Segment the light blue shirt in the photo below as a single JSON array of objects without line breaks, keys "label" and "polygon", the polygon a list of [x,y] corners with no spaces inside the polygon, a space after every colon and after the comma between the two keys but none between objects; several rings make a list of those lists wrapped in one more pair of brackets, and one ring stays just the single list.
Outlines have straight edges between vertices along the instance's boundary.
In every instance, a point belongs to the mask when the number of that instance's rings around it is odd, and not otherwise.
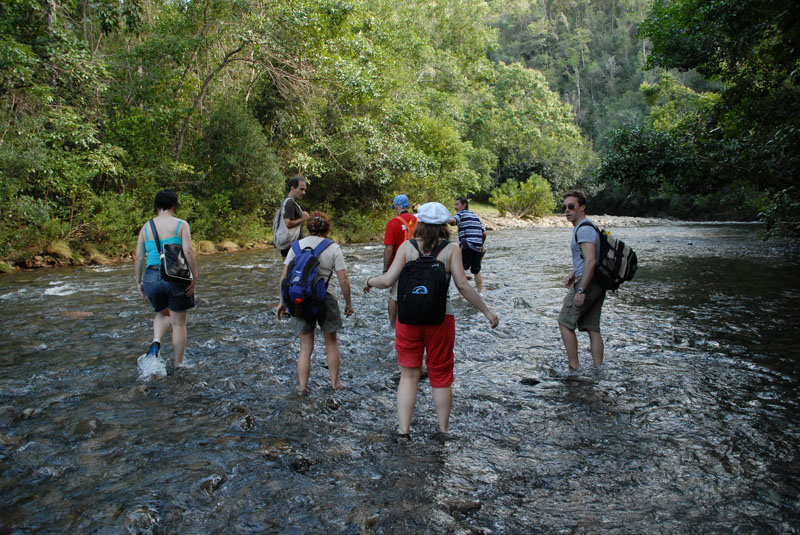
[{"label": "light blue shirt", "polygon": [[580,245],[582,243],[594,243],[596,247],[596,262],[600,260],[600,240],[598,231],[592,226],[594,222],[587,218],[583,218],[576,227],[573,232],[570,244],[572,255],[574,270],[576,278],[580,278],[582,276],[585,263]]}]

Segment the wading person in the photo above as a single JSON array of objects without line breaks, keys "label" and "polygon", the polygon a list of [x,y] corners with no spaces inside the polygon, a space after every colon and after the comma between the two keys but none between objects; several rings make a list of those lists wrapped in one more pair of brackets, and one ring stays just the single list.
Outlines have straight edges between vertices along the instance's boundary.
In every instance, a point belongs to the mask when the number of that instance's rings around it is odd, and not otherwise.
[{"label": "wading person", "polygon": [[163,190],[156,195],[154,203],[156,216],[152,220],[155,225],[161,245],[168,244],[176,244],[181,245],[193,277],[193,281],[186,283],[169,282],[162,279],[160,268],[160,255],[149,222],[144,224],[139,233],[135,259],[135,279],[138,291],[142,297],[150,301],[156,313],[153,325],[154,337],[147,355],[158,356],[162,340],[171,324],[172,328],[172,339],[173,361],[176,366],[182,366],[187,340],[186,318],[188,309],[195,306],[194,294],[197,281],[196,260],[188,223],[173,216],[179,204],[177,194],[169,190]]},{"label": "wading person", "polygon": [[464,270],[469,269],[474,276],[478,294],[482,293],[482,285],[481,264],[486,236],[485,228],[477,215],[468,209],[468,200],[463,195],[455,198],[455,205],[456,214],[449,220],[449,224],[458,226],[458,234]]},{"label": "wading person", "polygon": [[[289,180],[288,184],[289,192],[287,197],[282,204],[273,229],[274,236],[273,236],[275,247],[278,248],[283,258],[286,258],[292,242],[298,240],[302,237],[303,224],[307,222],[309,218],[309,214],[301,209],[298,203],[305,195],[307,188],[307,183],[303,176],[296,175]],[[282,229],[278,228],[281,226],[285,227]]]},{"label": "wading person", "polygon": [[[424,355],[433,394],[439,429],[443,433],[447,433],[452,402],[452,391],[454,360],[455,322],[451,305],[446,297],[451,275],[460,294],[483,313],[493,329],[498,323],[498,316],[488,308],[466,279],[459,248],[450,244],[447,224],[450,218],[450,212],[440,203],[425,203],[419,209],[415,239],[404,242],[400,247],[388,271],[381,276],[366,279],[363,290],[368,293],[371,288],[388,288],[404,274],[399,289],[399,316],[396,324],[395,345],[401,375],[397,392],[398,438],[405,441],[410,438],[410,425],[416,401]],[[441,276],[441,281],[424,284],[421,278],[412,279],[413,268],[418,277]],[[437,262],[429,258],[424,262],[419,260],[420,254],[431,255]],[[441,303],[440,317],[435,308]],[[430,269],[431,264],[435,264],[436,268]]]},{"label": "wading person", "polygon": [[[391,265],[399,248],[402,243],[413,236],[413,232],[418,218],[409,212],[409,201],[407,195],[396,195],[393,201],[393,205],[396,215],[388,221],[385,230],[384,241],[383,272],[387,271]],[[395,329],[398,308],[397,301],[397,281],[391,287],[388,300],[388,314],[391,327]]]},{"label": "wading person", "polygon": [[[330,374],[331,385],[335,390],[341,387],[339,380],[340,356],[337,335],[337,331],[343,326],[338,300],[339,286],[345,301],[345,315],[349,317],[354,311],[351,299],[351,290],[343,254],[339,245],[327,239],[331,226],[330,218],[322,212],[314,212],[308,220],[307,227],[310,235],[292,244],[285,260],[281,281],[282,289],[290,266],[294,266],[294,260],[302,257],[306,248],[315,251],[314,255],[319,263],[318,272],[327,286],[323,304],[324,310],[317,316],[312,317],[308,311],[311,304],[305,304],[303,313],[299,311],[295,305],[285,302],[283,290],[277,312],[279,320],[282,313],[289,313],[292,309],[296,315],[291,320],[292,326],[300,338],[300,351],[297,362],[298,392],[307,392],[310,372],[310,362],[314,346],[314,332],[318,322],[323,335],[326,348],[328,369]],[[299,274],[295,282],[302,282]]]},{"label": "wading person", "polygon": [[579,370],[578,347],[576,329],[588,332],[592,357],[595,368],[599,369],[603,362],[604,345],[600,330],[600,316],[605,297],[605,291],[594,278],[595,268],[599,259],[599,250],[600,238],[595,224],[586,217],[586,196],[581,190],[572,190],[562,196],[565,218],[574,226],[570,242],[573,265],[573,271],[564,278],[564,286],[569,290],[564,300],[558,319],[559,327],[568,358],[568,368],[571,373]]}]

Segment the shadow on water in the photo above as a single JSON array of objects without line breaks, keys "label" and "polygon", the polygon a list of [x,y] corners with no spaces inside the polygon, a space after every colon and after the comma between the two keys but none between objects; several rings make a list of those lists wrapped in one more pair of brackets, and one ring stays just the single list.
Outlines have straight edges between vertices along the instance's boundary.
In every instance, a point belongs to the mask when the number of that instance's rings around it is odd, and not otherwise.
[{"label": "shadow on water", "polygon": [[[607,363],[598,374],[589,368],[569,379],[555,319],[565,290],[558,284],[569,268],[567,228],[493,232],[484,269],[485,299],[502,317],[495,332],[460,296],[452,297],[457,316],[456,377],[451,435],[447,441],[433,435],[437,425],[428,382],[421,385],[410,444],[394,444],[396,369],[384,293],[361,294],[359,285],[380,266],[381,245],[345,246],[356,311],[340,333],[343,391],[329,389],[321,336],[312,362],[311,395],[294,393],[297,338],[273,315],[280,267],[274,251],[202,257],[198,307],[189,315],[188,367],[148,381],[137,378],[136,361],[150,342],[152,312],[134,291],[131,266],[36,271],[0,278],[0,301],[5,309],[0,357],[0,533],[565,533],[720,532],[797,533],[800,482],[796,305],[800,286],[793,274],[798,250],[757,241],[753,225],[674,224],[618,230],[640,255],[638,277],[608,298],[603,321]],[[585,336],[580,336],[582,363],[590,362]],[[162,354],[171,358],[168,340]]]}]

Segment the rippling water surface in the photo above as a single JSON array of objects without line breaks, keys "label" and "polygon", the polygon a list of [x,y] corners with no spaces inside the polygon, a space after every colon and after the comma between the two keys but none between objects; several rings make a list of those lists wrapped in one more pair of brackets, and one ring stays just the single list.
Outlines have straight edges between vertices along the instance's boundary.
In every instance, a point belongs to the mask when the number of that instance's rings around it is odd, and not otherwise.
[{"label": "rippling water surface", "polygon": [[[340,333],[343,391],[330,391],[321,336],[312,361],[311,395],[303,398],[294,393],[298,339],[274,316],[280,267],[274,250],[201,257],[197,308],[189,312],[188,368],[148,382],[138,378],[136,363],[152,337],[152,311],[134,290],[132,265],[35,271],[0,277],[0,303],[4,310],[0,343],[0,533],[394,533],[797,533],[800,522],[800,462],[798,312],[797,250],[785,244],[764,244],[750,225],[673,224],[617,230],[640,254],[637,278],[607,299],[603,321],[607,363],[601,375],[585,374],[568,380],[556,319],[564,291],[559,282],[569,269],[568,228],[491,232],[484,267],[484,299],[502,318],[496,331],[460,297],[454,297],[457,331],[452,437],[443,443],[433,438],[436,422],[428,382],[422,382],[409,445],[395,445],[389,436],[395,424],[394,396],[398,374],[386,317],[386,292],[360,293],[363,279],[380,271],[382,245],[345,246],[356,311]],[[580,336],[581,361],[590,364],[587,337]],[[169,341],[161,352],[171,359]]]}]

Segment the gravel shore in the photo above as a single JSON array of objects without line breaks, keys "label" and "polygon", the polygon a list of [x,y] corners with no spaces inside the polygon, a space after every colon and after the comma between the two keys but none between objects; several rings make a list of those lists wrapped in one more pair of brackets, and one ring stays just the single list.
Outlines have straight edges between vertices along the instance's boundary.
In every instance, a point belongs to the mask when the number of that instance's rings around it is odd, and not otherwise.
[{"label": "gravel shore", "polygon": [[[488,230],[497,230],[513,228],[548,227],[570,227],[571,225],[563,215],[554,215],[530,220],[526,220],[510,217],[502,217],[483,214],[476,212]],[[633,227],[668,224],[672,221],[666,219],[638,217],[599,215],[589,214],[589,218],[602,228],[609,227]]]}]

